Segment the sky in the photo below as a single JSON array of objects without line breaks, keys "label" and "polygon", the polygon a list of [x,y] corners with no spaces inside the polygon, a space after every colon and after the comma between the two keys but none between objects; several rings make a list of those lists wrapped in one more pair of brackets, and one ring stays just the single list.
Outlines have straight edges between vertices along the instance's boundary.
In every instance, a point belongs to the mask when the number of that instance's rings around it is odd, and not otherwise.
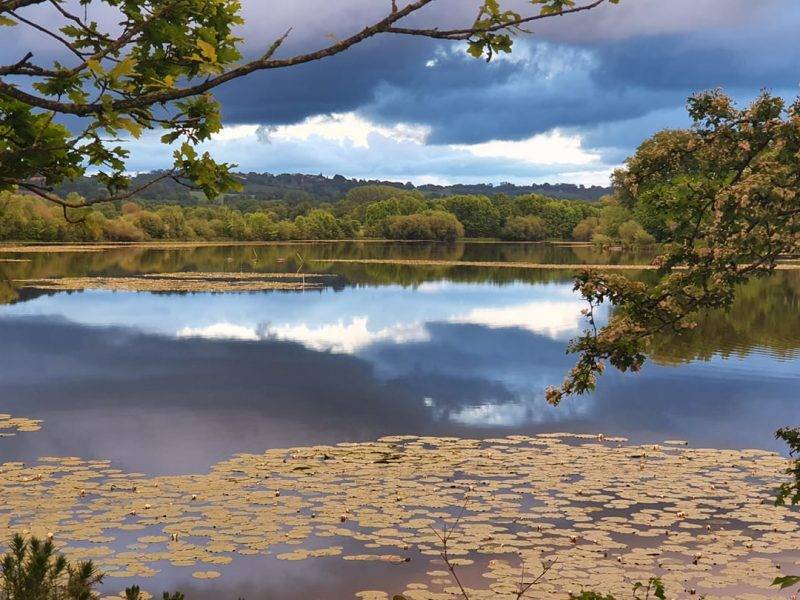
[{"label": "sky", "polygon": [[[514,53],[488,63],[468,57],[463,43],[385,35],[374,38],[336,57],[287,69],[257,73],[216,90],[223,107],[224,129],[203,146],[218,160],[235,163],[241,171],[307,173],[437,184],[482,182],[607,184],[610,172],[624,162],[644,139],[661,128],[689,126],[684,105],[689,94],[720,86],[742,103],[750,101],[764,88],[793,100],[800,92],[800,0],[623,0],[584,13],[538,22],[530,35],[516,37]],[[241,31],[247,56],[258,55],[281,31],[294,27],[279,55],[284,56],[325,46],[334,38],[342,38],[385,15],[389,3],[376,0],[242,0],[246,22]],[[412,19],[414,24],[446,26],[469,23],[477,3],[473,0],[437,0]],[[130,143],[130,170],[146,171],[169,166],[171,149],[159,143],[157,132]],[[33,32],[14,31],[10,45],[0,44],[0,59],[10,48],[12,56],[38,38]],[[520,0],[507,0],[506,5],[524,11],[532,8]]]}]

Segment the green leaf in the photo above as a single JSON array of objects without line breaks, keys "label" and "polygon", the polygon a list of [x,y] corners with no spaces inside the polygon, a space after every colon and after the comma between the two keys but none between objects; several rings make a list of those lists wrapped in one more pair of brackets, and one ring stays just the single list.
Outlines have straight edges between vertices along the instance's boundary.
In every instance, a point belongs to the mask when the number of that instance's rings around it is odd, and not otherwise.
[{"label": "green leaf", "polygon": [[137,123],[131,119],[125,118],[118,118],[115,124],[119,127],[129,132],[133,137],[138,139],[141,135],[142,131],[142,127]]},{"label": "green leaf", "polygon": [[470,42],[468,46],[467,53],[476,58],[480,58],[482,56],[484,47],[484,41],[476,41],[474,42]]},{"label": "green leaf", "polygon": [[217,54],[216,49],[213,45],[201,39],[197,39],[197,46],[200,52],[205,59],[209,62],[215,64],[218,62]]},{"label": "green leaf", "polygon": [[0,15],[0,26],[15,26],[17,23],[11,19]]},{"label": "green leaf", "polygon": [[103,75],[105,72],[102,66],[98,60],[94,59],[87,59],[86,64],[90,71],[96,75]]},{"label": "green leaf", "polygon": [[800,576],[792,575],[787,575],[789,576],[776,577],[773,581],[771,585],[775,586],[779,586],[780,589],[784,589],[798,584],[800,581]]},{"label": "green leaf", "polygon": [[115,65],[113,69],[109,73],[111,77],[116,79],[122,77],[129,75],[134,71],[136,64],[136,59],[133,57],[128,57],[119,63]]}]

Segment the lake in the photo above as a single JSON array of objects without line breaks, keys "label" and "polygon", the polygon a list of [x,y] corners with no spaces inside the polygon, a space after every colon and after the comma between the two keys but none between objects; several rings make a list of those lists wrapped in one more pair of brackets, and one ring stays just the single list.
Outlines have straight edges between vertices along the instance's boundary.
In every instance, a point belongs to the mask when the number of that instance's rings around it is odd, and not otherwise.
[{"label": "lake", "polygon": [[[685,439],[690,448],[785,450],[773,431],[800,422],[800,271],[784,271],[744,286],[730,311],[704,316],[699,328],[680,338],[665,334],[655,345],[656,359],[635,375],[607,372],[595,393],[551,407],[542,399],[545,386],[559,383],[575,359],[564,352],[568,341],[582,330],[581,301],[572,290],[571,270],[447,265],[447,261],[566,264],[645,264],[653,251],[600,251],[591,247],[542,244],[456,243],[337,243],[105,249],[96,251],[0,253],[0,412],[43,421],[41,430],[0,439],[0,462],[29,461],[48,456],[110,461],[115,468],[158,478],[201,473],[239,453],[262,453],[270,449],[373,441],[385,435],[488,438],[561,432],[623,437],[638,445]],[[55,291],[22,285],[16,280],[67,277],[114,277],[182,271],[327,274],[319,288],[293,291],[162,293],[99,290]],[[331,586],[338,598],[401,578],[397,567],[342,567],[337,558],[324,558],[311,576],[306,562],[272,562],[267,570],[276,598],[321,597]],[[264,576],[254,573],[252,556],[235,560],[219,581],[198,586],[181,570],[165,570],[155,581],[201,595],[215,593],[260,597]],[[351,590],[355,572],[368,584]],[[432,265],[374,261],[403,261],[433,261]]]}]

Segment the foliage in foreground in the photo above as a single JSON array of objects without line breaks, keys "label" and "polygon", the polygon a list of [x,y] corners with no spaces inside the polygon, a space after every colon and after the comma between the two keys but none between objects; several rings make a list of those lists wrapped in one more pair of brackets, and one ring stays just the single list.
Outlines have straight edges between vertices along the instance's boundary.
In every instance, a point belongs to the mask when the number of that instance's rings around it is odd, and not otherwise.
[{"label": "foliage in foreground", "polygon": [[[27,539],[17,533],[10,541],[9,550],[0,563],[0,600],[95,600],[100,597],[95,588],[102,582],[104,576],[91,561],[79,562],[71,565],[63,555],[56,551],[52,540],[42,541],[35,537]],[[138,585],[125,589],[125,600],[143,600],[144,597]],[[184,600],[184,596],[179,592],[169,593],[165,592],[162,600]]]},{"label": "foliage in foreground", "polygon": [[35,537],[28,540],[17,534],[11,539],[9,552],[5,555],[0,566],[2,579],[1,600],[91,600],[98,596],[92,591],[96,585],[102,582],[103,576],[90,561],[70,565],[62,555],[57,553],[51,540],[41,541]]},{"label": "foliage in foreground", "polygon": [[[687,106],[695,125],[689,130],[663,131],[644,142],[614,178],[617,197],[665,238],[665,251],[653,261],[658,268],[656,280],[633,280],[622,275],[586,270],[576,279],[575,288],[587,301],[590,329],[571,342],[569,350],[580,356],[561,386],[547,389],[547,399],[555,405],[565,396],[593,390],[606,361],[621,371],[638,371],[646,360],[654,335],[666,331],[686,331],[695,327],[695,317],[700,310],[729,308],[738,286],[751,279],[772,274],[780,257],[800,253],[800,99],[788,107],[782,98],[764,93],[747,108],[739,109],[719,90],[694,95]],[[615,308],[606,326],[600,327],[595,320],[595,310],[606,301]]]}]

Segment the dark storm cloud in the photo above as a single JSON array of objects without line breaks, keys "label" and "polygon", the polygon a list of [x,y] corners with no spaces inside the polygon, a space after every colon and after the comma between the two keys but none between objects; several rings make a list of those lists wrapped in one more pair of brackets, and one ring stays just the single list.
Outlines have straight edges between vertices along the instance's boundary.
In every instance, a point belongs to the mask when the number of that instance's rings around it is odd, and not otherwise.
[{"label": "dark storm cloud", "polygon": [[[332,58],[287,69],[257,73],[217,89],[226,125],[245,124],[278,125],[298,123],[313,115],[356,111],[371,121],[392,127],[400,122],[424,125],[431,131],[425,143],[445,153],[445,144],[469,144],[493,140],[520,140],[557,128],[580,136],[583,148],[598,151],[604,166],[616,165],[652,132],[665,127],[682,127],[688,123],[683,106],[693,91],[720,86],[744,103],[765,87],[790,98],[798,93],[800,78],[800,4],[795,0],[626,0],[575,16],[536,23],[534,35],[519,38],[513,56],[488,63],[466,57],[463,45],[381,35]],[[247,55],[255,56],[290,25],[295,26],[280,56],[319,49],[384,16],[386,5],[369,0],[342,0],[336,4],[319,0],[276,1],[246,0],[243,4],[246,23],[242,32]],[[279,171],[344,169],[346,174],[383,176],[392,170],[386,166],[381,174],[363,168],[363,158],[348,166],[349,153],[337,146],[328,151],[315,139],[283,161],[269,163],[268,168]],[[17,26],[0,41],[0,60],[16,59],[30,47],[40,59],[57,57],[59,48],[37,32]],[[438,0],[417,19],[424,24],[457,25],[470,20],[477,0]],[[456,177],[474,170],[474,165],[451,155],[434,169],[429,159],[425,176]],[[515,176],[539,176],[531,165],[507,162],[507,169],[480,174],[494,181]],[[131,166],[136,169],[160,167],[168,158],[166,150]],[[525,0],[504,0],[509,7],[530,9]],[[91,16],[109,24],[114,21],[102,12]],[[46,25],[50,13],[34,7]],[[391,166],[392,156],[383,156],[379,162]],[[411,162],[423,164],[419,156]]]},{"label": "dark storm cloud", "polygon": [[[616,86],[635,86],[655,90],[676,90],[685,94],[689,91],[717,87],[758,90],[763,87],[782,89],[796,87],[800,81],[800,35],[782,35],[781,30],[770,27],[761,30],[744,29],[724,32],[642,37],[603,44],[594,49],[598,59],[598,67],[593,74],[599,85]],[[800,25],[800,16],[794,24]]]},{"label": "dark storm cloud", "polygon": [[[787,13],[783,26],[770,22],[705,31],[659,34],[578,44],[527,40],[517,42],[517,55],[488,64],[465,57],[462,47],[394,38],[377,38],[338,57],[292,70],[261,74],[234,84],[220,91],[227,123],[292,123],[314,114],[358,110],[377,121],[387,123],[400,121],[427,124],[432,128],[430,143],[474,143],[492,139],[520,139],[558,127],[596,129],[603,124],[630,121],[660,111],[682,107],[690,92],[719,86],[746,95],[766,86],[781,91],[796,88],[800,75],[796,58],[800,52],[800,37],[789,35],[787,23],[800,24],[800,10]],[[611,146],[610,141],[597,140],[599,146]]]},{"label": "dark storm cloud", "polygon": [[312,115],[354,110],[372,101],[377,87],[386,81],[401,86],[411,85],[433,49],[432,42],[413,43],[399,38],[373,39],[343,54],[321,61],[309,63],[288,69],[256,73],[246,78],[237,80],[217,90],[216,94],[222,103],[226,123],[258,123],[281,124],[294,123]]}]

